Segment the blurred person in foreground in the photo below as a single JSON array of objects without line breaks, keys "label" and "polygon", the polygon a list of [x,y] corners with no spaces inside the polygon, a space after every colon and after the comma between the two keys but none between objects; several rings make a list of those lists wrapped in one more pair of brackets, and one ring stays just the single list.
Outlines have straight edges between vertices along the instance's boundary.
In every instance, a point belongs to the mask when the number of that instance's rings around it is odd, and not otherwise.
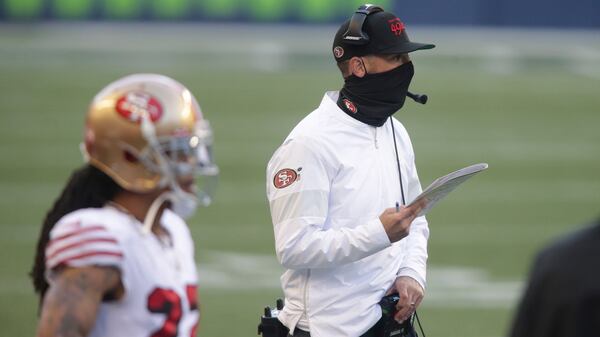
[{"label": "blurred person in foreground", "polygon": [[[41,314],[37,336],[194,336],[199,317],[197,298],[197,278],[193,244],[189,229],[183,219],[192,215],[197,205],[208,205],[211,200],[210,189],[218,171],[211,154],[212,132],[194,97],[183,85],[168,77],[152,74],[135,74],[117,80],[100,91],[93,100],[87,114],[82,150],[87,163],[72,174],[61,194],[47,214],[40,235],[32,275],[34,286],[40,297]],[[196,178],[206,179],[207,189],[198,188]]]},{"label": "blurred person in foreground", "polygon": [[384,295],[398,292],[399,298],[395,320],[402,321],[408,320],[423,299],[426,279],[427,241],[430,232],[425,217],[416,217],[422,205],[403,206],[421,193],[411,141],[404,126],[391,116],[403,106],[414,71],[408,52],[435,47],[409,41],[404,25],[397,16],[374,5],[363,5],[335,34],[332,53],[345,82],[341,91],[326,92],[319,107],[301,121],[272,156],[267,168],[267,191],[274,230],[277,257],[286,270],[281,279],[286,303],[277,317],[289,331],[290,336],[338,337],[377,336],[382,310],[378,304]]},{"label": "blurred person in foreground", "polygon": [[545,248],[538,254],[531,271],[529,281],[515,316],[510,333],[510,337],[600,337],[600,219],[592,225],[563,237]]}]

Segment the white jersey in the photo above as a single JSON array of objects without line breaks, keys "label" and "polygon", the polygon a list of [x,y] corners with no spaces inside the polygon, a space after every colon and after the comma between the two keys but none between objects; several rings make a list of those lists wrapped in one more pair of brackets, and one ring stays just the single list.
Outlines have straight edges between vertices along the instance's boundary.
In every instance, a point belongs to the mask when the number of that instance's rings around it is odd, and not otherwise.
[{"label": "white jersey", "polygon": [[394,141],[397,145],[405,199],[411,201],[422,192],[415,165],[413,149],[408,134],[402,124],[393,118],[396,138],[392,133],[390,120],[380,127],[367,125],[347,115],[336,105],[338,92],[327,92],[320,106],[297,125],[271,159],[267,168],[267,191],[274,228],[277,256],[286,270],[281,279],[286,301],[278,317],[292,332],[296,327],[310,331],[312,337],[359,337],[381,318],[379,302],[398,275],[411,277],[425,287],[426,277],[427,243],[429,232],[425,217],[416,218],[412,223],[409,236],[395,243],[391,243],[379,219],[381,213],[402,200]]},{"label": "white jersey", "polygon": [[123,297],[117,300],[102,302],[90,336],[95,337],[105,336],[116,337],[183,336],[194,336],[199,317],[199,312],[196,294],[197,278],[192,238],[184,221],[171,211],[165,210],[161,219],[161,223],[170,235],[172,243],[164,243],[155,235],[142,233],[142,223],[130,215],[112,207],[108,206],[103,208],[81,209],[66,215],[52,229],[46,251],[47,278],[52,285],[53,271],[60,266],[82,267],[87,266],[109,266],[117,268],[120,272],[125,292]]}]

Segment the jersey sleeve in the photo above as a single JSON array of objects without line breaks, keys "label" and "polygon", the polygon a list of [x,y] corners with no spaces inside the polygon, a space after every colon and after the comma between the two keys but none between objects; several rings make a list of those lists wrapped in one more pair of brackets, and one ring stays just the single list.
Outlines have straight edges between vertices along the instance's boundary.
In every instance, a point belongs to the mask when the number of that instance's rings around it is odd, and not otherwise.
[{"label": "jersey sleeve", "polygon": [[66,219],[59,221],[52,230],[50,234],[50,239],[46,247],[45,253],[46,261],[46,269],[49,273],[49,278],[56,269],[60,267],[108,266],[120,269],[123,261],[123,251],[115,234],[110,232],[101,222],[86,221],[67,216]]}]

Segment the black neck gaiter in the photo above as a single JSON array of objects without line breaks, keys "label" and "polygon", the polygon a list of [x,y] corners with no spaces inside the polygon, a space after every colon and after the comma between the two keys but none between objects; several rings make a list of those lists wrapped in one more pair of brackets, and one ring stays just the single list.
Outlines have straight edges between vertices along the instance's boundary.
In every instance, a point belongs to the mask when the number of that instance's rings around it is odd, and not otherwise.
[{"label": "black neck gaiter", "polygon": [[341,89],[337,104],[342,110],[352,117],[364,123],[378,127],[383,125],[387,119],[402,107],[404,103],[410,82],[414,74],[414,68],[412,62],[408,62],[386,72],[373,74],[367,74],[362,78],[352,75],[346,78],[344,87]]}]

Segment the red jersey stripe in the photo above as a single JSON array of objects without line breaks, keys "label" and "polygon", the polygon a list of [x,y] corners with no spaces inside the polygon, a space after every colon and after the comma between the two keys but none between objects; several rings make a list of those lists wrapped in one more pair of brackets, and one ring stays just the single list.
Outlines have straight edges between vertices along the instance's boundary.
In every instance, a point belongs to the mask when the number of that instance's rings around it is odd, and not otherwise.
[{"label": "red jersey stripe", "polygon": [[76,235],[88,232],[95,231],[107,232],[106,228],[104,226],[100,225],[94,225],[96,226],[91,226],[80,228],[76,230],[71,231],[54,238],[51,239],[47,247],[49,248],[54,243],[73,236]]},{"label": "red jersey stripe", "polygon": [[117,244],[119,242],[113,238],[92,238],[78,241],[77,241],[59,248],[51,252],[50,246],[46,251],[47,254],[46,259],[49,260],[55,257],[59,254],[67,250],[82,246],[83,245],[91,243],[100,243],[100,242]]},{"label": "red jersey stripe", "polygon": [[80,254],[75,256],[69,257],[63,260],[60,260],[47,266],[49,268],[54,268],[61,265],[68,265],[68,263],[85,258],[95,256],[112,256],[120,259],[121,258],[123,257],[123,254],[119,252],[105,251],[91,251],[93,252],[88,252]]}]

